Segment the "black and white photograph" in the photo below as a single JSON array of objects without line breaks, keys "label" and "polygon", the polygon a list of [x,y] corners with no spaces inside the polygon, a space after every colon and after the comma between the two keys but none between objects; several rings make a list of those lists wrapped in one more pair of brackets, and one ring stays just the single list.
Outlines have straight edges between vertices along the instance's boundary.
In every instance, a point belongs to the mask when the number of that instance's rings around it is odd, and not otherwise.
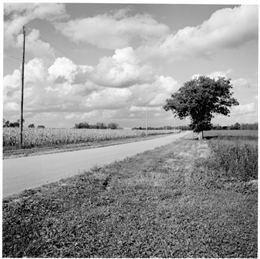
[{"label": "black and white photograph", "polygon": [[2,6],[3,57],[2,62],[2,179],[2,241],[1,258],[258,258],[258,58],[259,4],[254,1],[243,2],[227,1],[214,2],[186,1],[71,1],[63,2],[3,1]]}]

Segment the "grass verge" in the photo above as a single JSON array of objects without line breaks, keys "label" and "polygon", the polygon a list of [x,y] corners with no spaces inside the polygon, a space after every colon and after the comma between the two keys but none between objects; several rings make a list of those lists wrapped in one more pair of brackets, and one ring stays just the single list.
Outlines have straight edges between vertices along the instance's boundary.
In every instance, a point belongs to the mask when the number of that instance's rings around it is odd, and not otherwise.
[{"label": "grass verge", "polygon": [[[167,145],[103,167],[96,166],[89,172],[35,189],[4,199],[3,204],[3,257],[10,257],[180,257],[230,257],[257,258],[257,189],[245,183],[246,189],[218,184],[213,181],[217,176],[207,164],[211,155],[207,141],[195,141],[182,139]],[[234,179],[238,184],[240,179]]]}]

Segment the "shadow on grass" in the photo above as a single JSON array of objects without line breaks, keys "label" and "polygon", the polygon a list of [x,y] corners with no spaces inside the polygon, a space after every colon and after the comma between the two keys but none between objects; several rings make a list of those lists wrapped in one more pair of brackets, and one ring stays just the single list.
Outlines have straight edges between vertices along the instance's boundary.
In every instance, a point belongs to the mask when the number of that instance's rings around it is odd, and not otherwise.
[{"label": "shadow on grass", "polygon": [[216,136],[207,136],[203,137],[203,139],[207,139],[207,140],[211,139],[215,139],[218,138],[218,135],[214,135]]}]

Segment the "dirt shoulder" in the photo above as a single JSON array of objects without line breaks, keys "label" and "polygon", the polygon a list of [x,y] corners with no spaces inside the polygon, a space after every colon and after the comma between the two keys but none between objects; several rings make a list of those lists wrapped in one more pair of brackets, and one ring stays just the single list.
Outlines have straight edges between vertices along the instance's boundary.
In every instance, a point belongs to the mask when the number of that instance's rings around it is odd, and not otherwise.
[{"label": "dirt shoulder", "polygon": [[29,190],[3,200],[3,224],[2,231],[3,257],[10,257],[112,257],[154,257],[189,258],[193,257],[222,258],[230,257],[257,258],[257,192],[244,192],[237,189],[227,188],[223,185],[216,186],[206,178],[206,162],[210,154],[210,149],[206,140],[200,141],[185,139],[180,139],[172,143],[103,167],[96,166],[89,172],[35,189]]}]

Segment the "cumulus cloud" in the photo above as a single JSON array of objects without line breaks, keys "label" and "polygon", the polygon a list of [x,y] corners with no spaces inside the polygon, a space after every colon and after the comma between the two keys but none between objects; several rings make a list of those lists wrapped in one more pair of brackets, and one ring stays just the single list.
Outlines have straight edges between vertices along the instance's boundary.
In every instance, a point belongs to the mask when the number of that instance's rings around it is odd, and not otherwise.
[{"label": "cumulus cloud", "polygon": [[9,19],[5,18],[4,25],[4,37],[5,47],[11,46],[15,47],[15,37],[20,33],[22,29],[22,25],[24,25],[35,19],[40,19],[50,21],[51,22],[70,17],[66,14],[66,9],[64,4],[56,3],[4,3],[4,15],[10,18]]},{"label": "cumulus cloud", "polygon": [[20,110],[20,106],[15,102],[9,102],[5,104],[4,103],[4,108],[5,110],[14,111],[19,111]]},{"label": "cumulus cloud", "polygon": [[154,78],[154,73],[152,67],[148,64],[141,64],[131,47],[128,47],[123,49],[117,49],[112,57],[105,57],[100,59],[99,63],[93,72],[92,79],[95,83],[103,86],[114,87],[122,88],[132,86],[130,85],[138,84],[146,82],[151,82]]},{"label": "cumulus cloud", "polygon": [[71,83],[83,83],[83,84],[87,82],[87,78],[89,74],[89,73],[93,71],[93,67],[91,66],[85,65],[77,65],[73,63],[70,59],[63,57],[61,58],[57,58],[53,64],[49,67],[48,71],[50,76],[48,78],[49,81],[63,82],[61,79],[63,79],[68,82]]},{"label": "cumulus cloud", "polygon": [[[96,118],[110,119],[115,118],[122,119],[128,117],[134,112],[137,119],[138,108],[142,110],[148,103],[149,107],[149,111],[155,111],[159,114],[162,106],[167,98],[175,91],[179,88],[178,82],[170,77],[156,75],[149,64],[142,64],[136,56],[132,48],[123,48],[125,49],[116,50],[114,55],[100,60],[96,67],[85,65],[76,65],[69,59],[64,57],[58,58],[49,66],[40,58],[35,58],[29,61],[25,66],[25,98],[24,109],[25,113],[31,112],[32,114],[41,113],[63,113],[66,121],[70,121],[81,120],[89,118],[92,120]],[[13,73],[4,77],[4,109],[5,113],[18,111],[20,99],[20,92],[21,74],[20,70],[14,70]],[[47,117],[46,121],[53,119],[53,117]],[[131,107],[140,107],[134,108],[131,112]]]},{"label": "cumulus cloud", "polygon": [[28,17],[28,19],[36,19],[34,18],[45,19],[51,21],[55,21],[55,20],[63,18],[67,18],[68,16],[66,13],[65,5],[63,4],[55,3],[49,4],[51,3],[5,3],[4,6],[4,14],[6,15],[10,15],[15,17],[19,16]]},{"label": "cumulus cloud", "polygon": [[148,107],[148,105],[146,109],[146,107],[143,107],[131,106],[129,110],[129,111],[134,112],[139,111],[137,112],[142,111],[147,111],[145,110],[149,111],[147,110],[152,111],[160,111],[161,109],[161,107]]},{"label": "cumulus cloud", "polygon": [[217,80],[220,76],[221,77],[229,78],[228,75],[229,74],[232,72],[232,69],[228,69],[227,71],[219,71],[213,72],[209,74],[206,75],[209,77]]},{"label": "cumulus cloud", "polygon": [[[244,78],[239,78],[237,79],[231,80],[231,83],[234,89],[250,88],[252,85],[252,81]],[[206,75],[206,76],[216,80],[220,77],[230,78],[228,74],[229,74],[234,71],[230,69],[229,69],[225,71],[217,71],[207,74]],[[198,78],[202,74],[195,74],[190,78],[193,79]]]},{"label": "cumulus cloud", "polygon": [[91,44],[100,48],[111,49],[118,49],[128,47],[134,40],[135,44],[138,40],[141,43],[159,38],[160,38],[169,32],[169,28],[165,25],[159,23],[148,14],[137,14],[134,16],[128,16],[127,14],[128,10],[124,9],[122,10],[118,10],[112,14],[105,14],[87,18],[71,20],[71,21],[64,23],[56,23],[56,28],[64,35],[74,42],[82,42]]},{"label": "cumulus cloud", "polygon": [[124,107],[128,102],[132,94],[131,93],[129,89],[118,89],[106,88],[98,92],[96,92],[96,91],[89,95],[84,102],[86,107],[88,107],[94,109],[118,109]]},{"label": "cumulus cloud", "polygon": [[128,89],[130,89],[133,95],[132,96],[132,102],[134,106],[143,107],[147,105],[155,107],[162,106],[165,104],[166,99],[170,97],[170,95],[178,90],[180,86],[178,82],[174,79],[171,77],[157,76],[155,81],[149,84],[148,84],[135,85]]},{"label": "cumulus cloud", "polygon": [[[81,111],[86,108],[83,103],[83,97],[98,89],[98,87],[94,84],[87,81],[85,83],[78,85],[71,82],[74,78],[76,73],[78,73],[86,71],[86,67],[73,65],[70,60],[57,59],[52,66],[48,69],[42,59],[35,58],[27,63],[25,66],[25,82],[24,95],[25,99],[24,106],[24,111],[39,112],[46,112],[50,111],[54,112],[59,111]],[[4,93],[3,98],[5,106],[4,111],[7,112],[13,109],[13,105],[8,103],[20,103],[21,74],[20,70],[15,70],[13,73],[4,77]],[[61,76],[64,76],[67,82],[59,83],[55,79]],[[60,66],[60,70],[55,70],[59,64],[64,64],[68,63],[65,70]]]},{"label": "cumulus cloud", "polygon": [[240,78],[238,79],[232,80],[232,84],[236,89],[247,88],[251,87],[251,83],[250,80],[244,78]]},{"label": "cumulus cloud", "polygon": [[[39,30],[31,29],[33,30],[28,30],[26,33],[26,54],[27,56],[29,52],[30,53],[35,57],[39,57],[43,59],[46,63],[50,63],[55,57],[54,51],[50,44],[46,42],[43,42],[40,38],[40,34]],[[17,36],[17,40],[14,44],[14,47],[21,48],[23,45],[23,36],[24,35],[20,34]]]},{"label": "cumulus cloud", "polygon": [[10,74],[6,75],[3,79],[3,83],[4,91],[7,90],[8,92],[9,88],[11,91],[11,89],[15,90],[20,86],[21,80],[21,74],[20,70],[16,69],[15,69],[11,75]]},{"label": "cumulus cloud", "polygon": [[236,106],[232,107],[231,110],[231,114],[246,114],[251,113],[255,111],[255,106],[254,102],[250,102],[252,103]]},{"label": "cumulus cloud", "polygon": [[[232,72],[232,69],[229,69],[225,71],[217,71],[207,74],[206,73],[206,77],[209,77],[216,80],[220,77],[230,78],[227,75]],[[195,74],[190,78],[193,79],[198,78],[198,77],[203,75],[200,74]]]},{"label": "cumulus cloud", "polygon": [[50,81],[55,80],[60,77],[62,77],[68,81],[68,82],[72,82],[74,80],[75,76],[77,73],[77,66],[70,60],[64,57],[60,58],[57,58],[52,66],[49,67],[48,71],[50,75],[49,78]]},{"label": "cumulus cloud", "polygon": [[[44,67],[41,59],[36,58],[28,62],[25,66],[25,70],[24,75],[25,73],[24,81],[27,91],[31,87],[38,84],[39,83],[44,81],[44,76],[45,72],[44,71]],[[12,72],[14,73],[5,76],[3,80],[4,96],[9,97],[14,97],[14,93],[21,90],[21,71],[17,69]]]},{"label": "cumulus cloud", "polygon": [[209,20],[204,21],[201,25],[194,27],[186,27],[180,30],[175,34],[170,34],[166,36],[166,39],[159,44],[155,44],[148,46],[141,46],[137,52],[144,56],[152,56],[156,55],[168,58],[172,60],[175,60],[193,57],[199,57],[210,58],[218,48],[232,48],[240,46],[249,41],[258,39],[258,7],[253,5],[249,6],[246,5],[233,8],[227,8],[219,10],[212,14]]},{"label": "cumulus cloud", "polygon": [[36,58],[34,59],[29,61],[25,66],[25,83],[32,82],[32,83],[36,83],[37,81],[41,81],[41,83],[44,79],[45,74],[44,67],[42,59]]}]

